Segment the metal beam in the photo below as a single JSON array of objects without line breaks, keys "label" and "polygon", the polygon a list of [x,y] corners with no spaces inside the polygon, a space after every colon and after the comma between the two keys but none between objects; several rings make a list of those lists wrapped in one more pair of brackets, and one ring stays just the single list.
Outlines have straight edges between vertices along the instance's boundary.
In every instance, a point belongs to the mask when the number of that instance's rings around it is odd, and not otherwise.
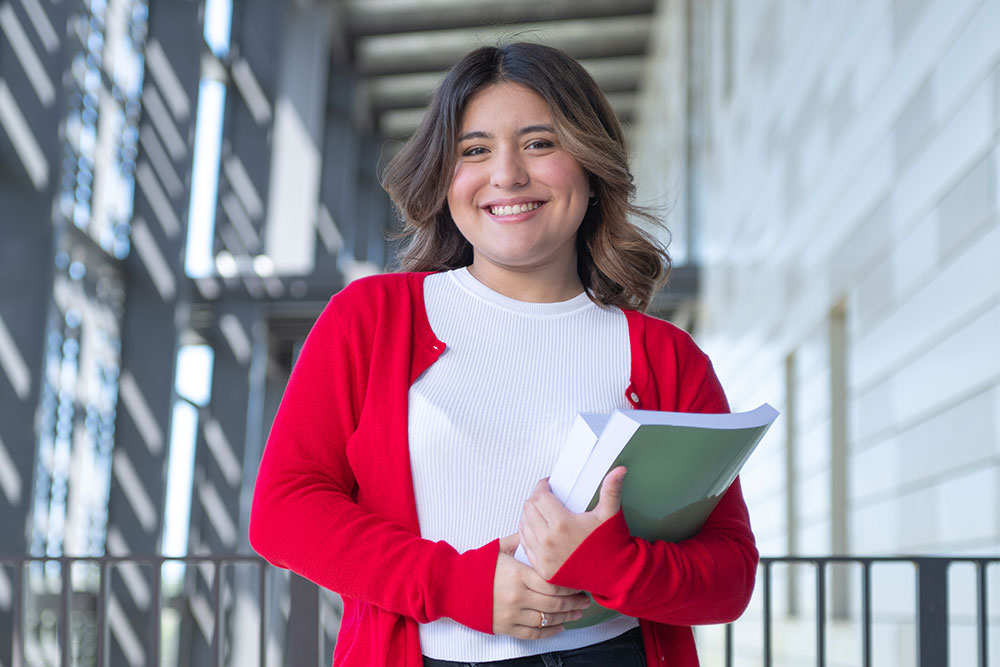
[{"label": "metal beam", "polygon": [[585,19],[546,23],[524,23],[513,26],[490,26],[477,29],[439,30],[362,38],[357,41],[355,49],[355,65],[359,72],[366,75],[413,73],[447,69],[465,53],[476,47],[494,44],[513,39],[541,42],[561,49],[578,59],[642,55],[646,53],[652,23],[647,16],[639,15],[597,19]]},{"label": "metal beam", "polygon": [[[433,92],[444,76],[445,71],[434,71],[405,74],[375,76],[367,79],[365,85],[365,93],[372,110],[379,112],[391,109],[403,109],[426,106]],[[645,59],[639,55],[619,57],[600,58],[581,60],[580,64],[593,76],[598,85],[605,93],[620,92],[634,92],[639,88],[645,67]]]},{"label": "metal beam", "polygon": [[350,31],[357,36],[367,36],[441,29],[474,28],[488,25],[559,21],[652,13],[657,5],[656,0],[620,0],[610,3],[605,0],[549,0],[545,3],[534,0],[418,0],[348,0],[347,15]]}]

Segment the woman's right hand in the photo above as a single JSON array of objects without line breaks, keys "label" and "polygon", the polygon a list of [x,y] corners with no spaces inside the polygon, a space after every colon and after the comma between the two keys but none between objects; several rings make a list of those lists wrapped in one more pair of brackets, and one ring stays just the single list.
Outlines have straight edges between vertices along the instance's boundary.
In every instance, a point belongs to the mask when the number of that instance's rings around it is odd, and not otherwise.
[{"label": "woman's right hand", "polygon": [[[564,630],[563,623],[579,619],[583,612],[591,603],[588,597],[579,591],[553,585],[546,581],[530,567],[512,557],[519,542],[516,534],[501,539],[493,590],[493,632],[523,639],[539,639],[552,636]],[[546,625],[541,627],[544,612]]]}]

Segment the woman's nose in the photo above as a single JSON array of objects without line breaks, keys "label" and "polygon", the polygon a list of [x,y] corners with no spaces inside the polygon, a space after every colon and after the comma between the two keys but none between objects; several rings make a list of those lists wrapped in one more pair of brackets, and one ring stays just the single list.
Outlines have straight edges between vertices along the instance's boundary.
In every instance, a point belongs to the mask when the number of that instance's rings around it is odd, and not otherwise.
[{"label": "woman's nose", "polygon": [[496,187],[505,189],[523,186],[528,183],[529,177],[521,156],[514,151],[501,151],[496,154],[493,164],[494,168],[491,177],[491,184]]}]

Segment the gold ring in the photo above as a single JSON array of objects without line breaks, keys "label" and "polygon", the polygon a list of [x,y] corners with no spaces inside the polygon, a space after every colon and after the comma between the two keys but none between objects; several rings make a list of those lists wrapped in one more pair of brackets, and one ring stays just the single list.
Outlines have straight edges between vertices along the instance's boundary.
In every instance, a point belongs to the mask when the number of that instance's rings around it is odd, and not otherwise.
[{"label": "gold ring", "polygon": [[542,628],[546,627],[549,623],[549,619],[544,612],[540,612],[541,616],[541,619],[539,627]]}]

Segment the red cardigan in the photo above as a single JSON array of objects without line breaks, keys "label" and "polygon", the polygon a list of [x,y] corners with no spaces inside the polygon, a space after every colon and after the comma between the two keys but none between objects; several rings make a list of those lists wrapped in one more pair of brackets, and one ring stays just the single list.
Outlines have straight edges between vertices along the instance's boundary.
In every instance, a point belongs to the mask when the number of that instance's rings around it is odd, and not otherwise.
[{"label": "red cardigan", "polygon": [[[492,590],[499,540],[461,554],[446,542],[433,542],[420,538],[408,452],[408,389],[446,348],[430,328],[424,305],[423,274],[386,274],[355,281],[332,298],[305,342],[286,389],[259,466],[248,535],[255,550],[274,565],[294,571],[343,596],[344,610],[333,665],[421,667],[418,625],[446,616],[482,633],[492,631]],[[738,480],[728,491],[697,536],[677,544],[631,538],[620,513],[600,526],[575,552],[551,582],[591,592],[600,604],[640,619],[649,666],[695,667],[698,661],[690,625],[730,622],[743,612],[753,589],[758,556]],[[631,382],[623,391],[633,407],[694,412],[728,412],[725,396],[707,358],[686,333],[663,321],[626,309],[631,351]]]}]

